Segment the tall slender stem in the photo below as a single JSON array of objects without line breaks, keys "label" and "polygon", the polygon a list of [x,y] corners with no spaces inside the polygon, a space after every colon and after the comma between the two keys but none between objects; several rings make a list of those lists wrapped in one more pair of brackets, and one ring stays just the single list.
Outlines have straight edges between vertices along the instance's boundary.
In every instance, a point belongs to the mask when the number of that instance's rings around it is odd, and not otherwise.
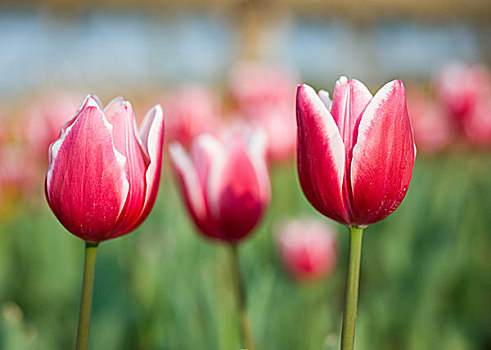
[{"label": "tall slender stem", "polygon": [[231,269],[233,281],[233,287],[236,301],[237,305],[237,311],[239,315],[240,321],[240,329],[241,341],[243,345],[246,350],[256,350],[253,340],[251,330],[249,324],[247,311],[246,306],[246,301],[244,285],[243,285],[240,273],[238,254],[238,250],[236,245],[232,244],[229,249],[230,253],[230,259]]},{"label": "tall slender stem", "polygon": [[76,350],[86,350],[88,347],[90,327],[90,318],[92,302],[96,255],[98,243],[92,243],[86,242],[85,247],[85,262],[83,284],[79,315],[78,331],[77,334]]},{"label": "tall slender stem", "polygon": [[349,262],[348,275],[346,285],[346,297],[342,329],[341,342],[341,350],[354,350],[355,329],[357,308],[359,284],[360,267],[363,229],[352,226],[350,229]]}]

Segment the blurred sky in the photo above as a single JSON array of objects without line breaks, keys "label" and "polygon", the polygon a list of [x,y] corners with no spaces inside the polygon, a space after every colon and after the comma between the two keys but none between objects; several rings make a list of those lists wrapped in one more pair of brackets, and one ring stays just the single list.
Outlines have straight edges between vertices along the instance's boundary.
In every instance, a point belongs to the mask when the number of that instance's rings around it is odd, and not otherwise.
[{"label": "blurred sky", "polygon": [[[135,90],[145,86],[167,87],[179,81],[197,80],[219,82],[225,81],[227,69],[240,57],[241,31],[235,19],[215,11],[182,11],[155,15],[142,11],[111,12],[90,10],[68,16],[53,12],[30,9],[0,9],[0,98],[6,98],[29,91],[37,91],[49,88],[86,88],[112,90],[125,86]],[[369,25],[355,25],[348,19],[296,16],[289,13],[269,20],[258,43],[261,59],[282,64],[297,70],[303,79],[319,84],[326,85],[342,74],[377,83],[397,77],[406,79],[427,80],[431,74],[446,62],[456,60],[490,62],[491,24],[475,23],[468,19],[448,21],[418,21],[400,18],[373,22]]]}]

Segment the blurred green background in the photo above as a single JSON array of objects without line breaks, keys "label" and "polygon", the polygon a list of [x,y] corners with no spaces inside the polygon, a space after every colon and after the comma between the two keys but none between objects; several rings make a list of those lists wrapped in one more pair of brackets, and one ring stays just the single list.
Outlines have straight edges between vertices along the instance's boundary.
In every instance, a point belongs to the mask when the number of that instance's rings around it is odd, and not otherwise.
[{"label": "blurred green background", "polygon": [[[177,1],[115,1],[82,2],[62,1],[0,2],[0,117],[22,130],[21,110],[37,101],[36,97],[50,91],[81,91],[102,94],[105,102],[115,95],[124,95],[139,110],[163,88],[170,90],[184,81],[199,81],[223,90],[228,69],[240,60],[254,59],[287,66],[298,72],[301,80],[331,91],[338,76],[345,74],[378,87],[393,77],[420,84],[425,92],[436,71],[450,60],[478,61],[488,65],[491,60],[491,10],[489,1],[354,1],[350,2],[294,1],[185,1],[184,6]],[[457,143],[442,151],[418,154],[411,185],[402,206],[388,218],[368,228],[364,237],[356,345],[359,350],[491,350],[491,150]],[[90,349],[229,350],[239,349],[226,248],[199,236],[182,206],[166,153],[161,187],[155,208],[143,225],[130,235],[101,244],[97,258]],[[9,183],[0,187],[0,349],[13,350],[35,349],[46,350],[74,348],[83,269],[83,242],[64,230],[49,210],[43,195],[44,168],[37,169],[35,185],[22,195]],[[274,229],[288,218],[313,217],[326,221],[306,202],[298,183],[294,160],[271,165],[272,202],[255,234],[240,246],[240,262],[245,281],[252,328],[259,350],[337,350],[341,326],[347,258],[348,231],[338,225],[338,265],[330,277],[311,283],[300,283],[288,277],[280,263]],[[34,166],[30,160],[19,159],[24,173]]]},{"label": "blurred green background", "polygon": [[[490,261],[489,256],[491,217],[491,161],[488,155],[462,153],[430,158],[418,157],[409,192],[401,207],[389,218],[368,228],[364,240],[358,324],[356,344],[359,349],[487,349],[490,345]],[[91,349],[238,349],[230,284],[230,273],[225,247],[198,237],[187,217],[166,166],[157,205],[144,225],[131,235],[101,244],[98,254],[92,322]],[[2,305],[0,328],[1,349],[70,349],[74,343],[83,264],[83,243],[62,228],[43,202],[35,208],[28,207],[3,220],[0,249],[0,298]],[[338,340],[341,322],[348,234],[344,227],[338,227],[339,249],[339,266],[328,279],[308,284],[297,284],[288,277],[280,266],[272,232],[274,226],[289,216],[316,215],[300,191],[293,163],[272,169],[273,199],[263,223],[251,239],[241,246],[240,256],[247,287],[249,310],[259,349],[333,349]]]}]

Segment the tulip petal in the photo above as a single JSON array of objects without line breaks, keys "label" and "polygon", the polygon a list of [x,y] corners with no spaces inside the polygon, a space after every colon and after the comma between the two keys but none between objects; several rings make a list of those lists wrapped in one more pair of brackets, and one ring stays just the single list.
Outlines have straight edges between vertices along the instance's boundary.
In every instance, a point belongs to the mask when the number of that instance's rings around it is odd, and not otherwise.
[{"label": "tulip petal", "polygon": [[186,207],[187,207],[197,227],[204,233],[213,237],[217,237],[215,225],[212,220],[208,210],[203,188],[200,182],[197,171],[193,165],[192,161],[179,143],[175,142],[169,146],[169,154],[177,174]]},{"label": "tulip petal", "polygon": [[113,127],[106,119],[94,98],[88,97],[83,109],[76,119],[66,128],[58,140],[53,143],[50,148],[50,161],[46,181],[46,191],[49,204],[58,219],[69,231],[87,241],[101,241],[107,239],[107,233],[113,229],[121,212],[129,190],[129,184],[124,170],[126,165],[126,157],[117,151],[113,142]]},{"label": "tulip petal", "polygon": [[124,97],[119,96],[110,101],[104,109],[104,112],[107,118],[109,119],[114,112],[120,109],[125,102],[123,98]]},{"label": "tulip petal", "polygon": [[211,169],[209,178],[208,201],[211,213],[215,220],[220,225],[219,230],[222,239],[231,242],[237,241],[246,236],[252,229],[260,218],[265,204],[262,199],[261,186],[259,178],[252,160],[247,151],[247,147],[241,137],[236,137],[226,152],[225,158],[215,163]]},{"label": "tulip petal", "polygon": [[267,157],[267,139],[265,133],[258,130],[253,133],[249,141],[248,147],[251,160],[255,170],[258,177],[260,187],[261,197],[265,203],[269,202],[271,195],[271,191],[270,176],[268,168],[268,165],[266,161]]},{"label": "tulip petal", "polygon": [[362,113],[365,109],[372,98],[372,96],[364,84],[356,80],[352,80],[348,81],[346,77],[341,77],[336,83],[333,95],[333,99],[331,113],[337,125],[343,141],[346,151],[350,151],[355,142],[353,138],[356,124],[357,125]]},{"label": "tulip petal", "polygon": [[334,120],[322,101],[311,87],[305,84],[298,87],[297,92],[297,118],[298,128],[297,151],[299,179],[303,190],[310,203],[323,214],[339,222],[349,223],[348,215],[346,211],[342,191],[342,187],[345,168],[345,151],[341,136]]},{"label": "tulip petal", "polygon": [[116,99],[111,102],[107,109],[111,114],[107,116],[108,120],[113,126],[113,137],[115,146],[118,151],[127,157],[126,172],[130,187],[129,193],[117,227],[111,235],[111,239],[127,232],[132,229],[133,225],[140,216],[145,198],[145,193],[146,187],[144,175],[149,163],[148,157],[142,149],[137,135],[133,111],[130,103],[120,99]]},{"label": "tulip petal", "polygon": [[[193,163],[198,175],[202,188],[206,191],[207,181],[212,164],[214,160],[220,158],[220,159],[224,157],[224,150],[222,145],[216,138],[209,134],[201,134],[192,145],[192,157]],[[206,192],[205,195],[206,198]]]},{"label": "tulip petal", "polygon": [[148,111],[141,124],[139,130],[139,139],[143,147],[144,154],[147,154],[150,162],[147,166],[145,177],[145,192],[144,201],[140,215],[135,223],[128,231],[134,230],[137,227],[144,221],[150,212],[155,202],[157,195],[160,183],[162,164],[162,158],[165,127],[163,113],[162,109],[160,105],[156,105]]},{"label": "tulip petal", "polygon": [[402,201],[407,191],[411,177],[415,155],[414,140],[406,105],[405,91],[402,82],[397,80],[386,84],[374,97],[363,114],[358,129],[357,142],[353,149],[353,156],[351,166],[352,205],[354,216],[353,221],[362,226],[381,220],[393,212]]}]

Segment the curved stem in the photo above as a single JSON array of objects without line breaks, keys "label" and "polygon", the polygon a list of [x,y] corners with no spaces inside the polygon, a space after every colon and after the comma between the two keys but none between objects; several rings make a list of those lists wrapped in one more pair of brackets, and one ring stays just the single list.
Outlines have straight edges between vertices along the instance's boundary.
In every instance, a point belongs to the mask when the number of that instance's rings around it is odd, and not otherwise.
[{"label": "curved stem", "polygon": [[92,243],[86,242],[85,247],[85,262],[82,293],[80,307],[78,329],[77,335],[76,350],[86,350],[88,347],[90,327],[90,318],[92,302],[96,255],[98,243]]},{"label": "curved stem", "polygon": [[361,259],[362,237],[363,229],[356,227],[350,227],[349,261],[348,273],[346,285],[346,296],[341,339],[341,350],[354,350],[354,345],[355,330],[357,307],[359,283],[360,265]]},{"label": "curved stem", "polygon": [[231,269],[233,281],[233,287],[236,301],[237,305],[237,310],[239,314],[240,322],[240,329],[241,341],[243,345],[245,350],[255,350],[255,346],[253,341],[252,334],[250,329],[246,307],[246,301],[245,292],[240,273],[238,254],[237,246],[232,244],[229,249],[230,253],[230,259]]}]

